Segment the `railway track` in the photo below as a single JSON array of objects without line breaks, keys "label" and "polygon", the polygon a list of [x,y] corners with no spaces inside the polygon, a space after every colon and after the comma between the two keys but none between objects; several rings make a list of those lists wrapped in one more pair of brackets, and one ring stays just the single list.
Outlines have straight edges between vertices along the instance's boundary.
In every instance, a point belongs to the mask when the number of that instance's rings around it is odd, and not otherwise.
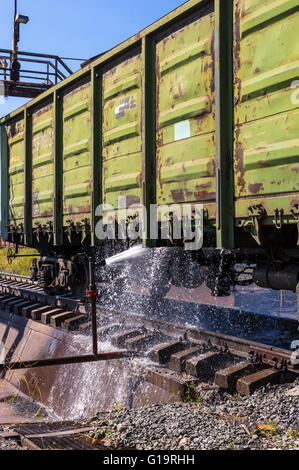
[{"label": "railway track", "polygon": [[[125,349],[136,352],[136,356],[146,356],[152,362],[144,369],[143,380],[177,395],[183,399],[188,395],[196,393],[196,387],[203,381],[211,385],[246,395],[253,393],[258,388],[269,383],[275,384],[294,380],[299,374],[299,356],[292,350],[206,329],[187,326],[127,310],[111,309],[103,303],[98,306],[97,313],[100,323],[98,334],[98,341],[111,341],[114,348]],[[84,307],[78,300],[68,296],[48,296],[26,277],[0,273],[0,308],[45,324],[70,330],[77,330],[82,334],[89,334],[92,326]],[[297,339],[294,335],[297,330],[297,322],[280,319],[280,331],[287,332],[290,338]]]},{"label": "railway track", "polygon": [[[121,319],[119,315],[101,307],[100,311],[106,320],[104,325],[98,329],[98,339],[104,341],[109,339],[114,347],[129,350],[148,357],[151,361],[151,365],[145,367],[143,377],[146,381],[177,395],[182,399],[195,393],[198,385],[203,382],[227,390],[232,393],[237,392],[244,395],[250,395],[258,388],[268,383],[275,384],[282,383],[294,380],[299,375],[299,368],[293,351],[272,346],[193,327],[188,327],[143,315],[122,312]],[[82,332],[87,329],[86,324],[78,328]]]},{"label": "railway track", "polygon": [[0,273],[0,308],[7,309],[13,313],[35,320],[40,321],[45,324],[49,324],[54,327],[60,327],[67,330],[76,329],[83,322],[88,320],[85,305],[78,299],[74,298],[71,294],[52,296],[48,295],[38,286],[36,282],[32,282],[29,277],[14,274]]},{"label": "railway track", "polygon": [[[142,381],[176,396],[178,400],[197,400],[203,387],[209,390],[222,389],[232,394],[249,395],[262,386],[269,384],[292,382],[299,374],[298,358],[293,350],[201,328],[188,326],[132,311],[132,305],[128,300],[126,312],[115,305],[113,309],[102,300],[98,304],[97,313],[99,321],[98,334],[98,341],[110,341],[114,349],[135,351],[136,357],[147,358],[138,369],[139,376],[136,385]],[[49,296],[27,277],[0,273],[0,309],[58,327],[88,335],[92,326],[84,307],[78,300],[68,296]],[[111,450],[101,441],[93,442],[88,433],[92,428],[92,422],[50,422],[30,423],[12,426],[9,432],[2,433],[0,437],[14,440],[29,449],[76,450]],[[297,324],[293,321],[280,319],[272,320],[272,328],[275,323],[287,337],[296,339]],[[125,367],[130,367],[130,362],[126,362]],[[258,328],[264,328],[260,322]]]}]

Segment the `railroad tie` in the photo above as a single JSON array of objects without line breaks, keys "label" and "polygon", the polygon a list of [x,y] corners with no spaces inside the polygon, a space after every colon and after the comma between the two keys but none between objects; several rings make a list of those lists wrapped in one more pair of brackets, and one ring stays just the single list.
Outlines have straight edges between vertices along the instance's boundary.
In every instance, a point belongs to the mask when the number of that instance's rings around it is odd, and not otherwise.
[{"label": "railroad tie", "polygon": [[177,373],[183,373],[185,370],[186,360],[191,358],[201,353],[203,348],[199,346],[197,346],[181,351],[177,352],[171,355],[168,367],[172,370]]},{"label": "railroad tie", "polygon": [[43,306],[42,304],[38,303],[33,304],[31,303],[32,304],[26,307],[23,307],[21,313],[22,311],[22,316],[26,317],[30,317],[31,313],[31,311],[38,308]]},{"label": "railroad tie", "polygon": [[0,304],[1,302],[1,301],[6,299],[12,296],[8,294],[1,294],[0,299]]},{"label": "railroad tie", "polygon": [[13,311],[14,306],[19,304],[24,300],[19,297],[18,297],[13,300],[12,300],[7,303],[7,307],[8,307],[10,312],[14,312]]},{"label": "railroad tie", "polygon": [[183,399],[187,396],[191,396],[196,390],[196,386],[198,383],[198,379],[190,376],[185,378],[170,369],[157,367],[151,367],[147,368],[145,376],[145,381],[151,384],[163,389],[172,394],[179,399]]},{"label": "railroad tie", "polygon": [[41,322],[44,324],[48,324],[50,323],[50,319],[51,317],[60,313],[63,313],[63,310],[58,308],[53,308],[52,306],[51,310],[45,312],[41,314]]},{"label": "railroad tie", "polygon": [[[0,307],[3,307],[4,308],[7,301],[12,300],[13,298],[10,294],[6,294],[0,297]],[[15,297],[14,298],[15,300]]]},{"label": "railroad tie", "polygon": [[13,313],[15,313],[17,315],[21,315],[22,308],[28,306],[33,305],[32,301],[28,301],[23,299],[20,303],[14,305],[13,308]]},{"label": "railroad tie", "polygon": [[185,365],[185,369],[186,373],[193,376],[214,379],[214,375],[216,371],[220,368],[226,367],[232,363],[233,359],[230,354],[214,352],[208,352],[187,360],[186,359]]},{"label": "railroad tie", "polygon": [[92,322],[88,321],[88,322],[83,323],[79,325],[79,333],[82,334],[86,334],[90,332],[92,328]]},{"label": "railroad tie", "polygon": [[161,341],[161,334],[157,332],[152,332],[154,333],[148,332],[150,333],[145,333],[132,338],[130,338],[125,341],[125,345],[126,349],[133,350],[145,351],[147,348],[155,344],[160,341]]},{"label": "railroad tie", "polygon": [[145,333],[145,331],[144,330],[139,328],[140,329],[134,329],[128,330],[118,334],[111,337],[111,342],[113,346],[121,348],[125,347],[126,340],[130,339],[131,338],[136,337]]},{"label": "railroad tie", "polygon": [[282,382],[283,376],[283,372],[269,368],[270,369],[264,369],[260,371],[245,377],[240,378],[237,382],[236,388],[238,393],[242,395],[248,396],[252,394],[256,390],[262,386],[269,384],[277,384]]},{"label": "railroad tie", "polygon": [[78,314],[78,315],[71,318],[65,320],[61,325],[62,329],[64,329],[68,331],[70,331],[77,328],[82,322],[86,321],[87,317],[87,315],[83,314]]},{"label": "railroad tie", "polygon": [[[114,334],[115,334],[121,329],[122,325],[120,324],[112,323],[114,324],[109,324],[104,326],[100,328],[98,328],[97,332],[99,340],[105,340],[109,335]],[[90,326],[92,325],[90,321]]]},{"label": "railroad tie", "polygon": [[0,301],[0,306],[4,308],[6,308],[9,304],[9,302],[17,300],[16,299],[16,297],[11,295],[7,296],[6,298],[2,298]]},{"label": "railroad tie", "polygon": [[186,349],[187,348],[192,346],[190,345],[185,342],[179,341],[172,341],[161,345],[159,345],[152,350],[149,355],[152,360],[161,364],[166,364],[169,362],[170,358],[173,354]]},{"label": "railroad tie", "polygon": [[67,312],[60,313],[56,315],[51,316],[50,321],[51,326],[54,327],[58,327],[66,320],[70,318],[73,318],[77,314],[72,311],[65,311]]},{"label": "railroad tie", "polygon": [[258,364],[253,364],[249,362],[244,361],[221,370],[216,371],[215,378],[215,384],[221,388],[229,390],[234,391],[236,387],[237,381],[241,378],[245,376],[256,372],[260,370],[262,366]]},{"label": "railroad tie", "polygon": [[44,312],[49,312],[47,311],[53,310],[53,306],[49,305],[46,305],[32,310],[30,315],[33,320],[41,320],[41,317]]}]

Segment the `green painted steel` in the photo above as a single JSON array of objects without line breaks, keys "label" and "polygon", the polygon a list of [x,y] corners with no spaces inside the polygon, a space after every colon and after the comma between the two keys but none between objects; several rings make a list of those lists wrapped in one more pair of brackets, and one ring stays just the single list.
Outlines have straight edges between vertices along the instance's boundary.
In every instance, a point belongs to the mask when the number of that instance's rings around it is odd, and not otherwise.
[{"label": "green painted steel", "polygon": [[24,207],[25,197],[24,174],[25,157],[24,136],[24,112],[19,120],[17,119],[10,123],[6,128],[8,139],[8,164],[9,186],[9,211],[8,220],[9,224],[17,226],[24,225]]},{"label": "green painted steel", "polygon": [[25,183],[24,206],[24,244],[30,246],[32,242],[32,117],[30,111],[26,110],[24,112],[24,129],[25,143],[24,141],[25,149],[25,156],[24,179]]},{"label": "green painted steel", "polygon": [[59,246],[63,245],[63,219],[62,196],[63,165],[62,157],[63,147],[63,122],[62,118],[63,108],[63,103],[61,95],[59,91],[55,90],[53,95],[54,129],[54,245]]},{"label": "green painted steel", "polygon": [[233,74],[232,70],[233,22],[233,5],[231,1],[224,2],[220,0],[215,0],[215,106],[216,112],[215,116],[216,130],[216,205],[217,209],[216,216],[217,246],[224,248],[234,248],[234,186],[233,163],[233,129],[234,125],[233,108]]},{"label": "green painted steel", "polygon": [[[26,243],[30,245],[35,224],[47,225],[54,222],[54,245],[61,246],[71,222],[76,224],[87,218],[92,228],[92,244],[95,243],[95,209],[102,202],[117,209],[119,197],[123,197],[127,208],[143,203],[149,210],[150,204],[203,204],[209,230],[215,230],[218,248],[237,247],[234,229],[241,227],[251,217],[249,207],[261,204],[266,212],[262,223],[273,227],[278,224],[277,213],[283,213],[284,223],[297,223],[292,211],[299,203],[299,142],[297,134],[299,123],[299,96],[298,92],[299,68],[298,47],[299,7],[298,0],[216,0],[190,0],[146,29],[100,57],[75,74],[1,120],[2,202],[2,224],[25,225]],[[144,225],[147,246],[154,246],[154,241],[150,239],[149,224]]]},{"label": "green painted steel", "polygon": [[215,19],[213,11],[204,12],[198,18],[189,22],[186,26],[180,27],[173,33],[173,29],[157,42],[156,62],[157,84],[157,139],[156,143],[157,175],[157,204],[189,203],[194,202],[211,204],[215,205],[216,195],[215,161],[214,76],[214,35]]},{"label": "green painted steel", "polygon": [[91,157],[91,88],[90,81],[76,84],[76,85],[65,91],[63,98],[63,225],[68,226],[68,220],[72,220],[75,223],[79,223],[87,217],[90,221],[91,205],[91,186],[92,182]]},{"label": "green painted steel", "polygon": [[54,107],[53,103],[49,103],[37,109],[32,115],[32,205],[32,224],[34,228],[38,224],[45,224],[53,220],[54,212]]},{"label": "green painted steel", "polygon": [[92,189],[92,208],[91,223],[92,245],[96,244],[95,234],[96,216],[95,216],[97,207],[102,203],[102,79],[101,72],[94,67],[91,72],[92,114]]},{"label": "green painted steel", "polygon": [[298,198],[299,184],[299,146],[298,133],[299,113],[295,79],[299,79],[298,33],[299,21],[299,1],[273,1],[260,2],[256,0],[239,0],[234,2],[235,14],[234,63],[235,85],[235,177],[236,216],[245,218],[248,214],[248,206],[258,203],[263,195],[263,204],[268,216],[273,216],[273,211],[283,208],[284,216],[288,216]]},{"label": "green painted steel", "polygon": [[1,149],[0,147],[1,155],[1,226],[0,224],[1,231],[1,235],[6,241],[7,237],[8,225],[8,221],[9,213],[8,215],[9,193],[9,188],[8,165],[8,142],[6,128],[3,124],[1,127]]},{"label": "green painted steel", "polygon": [[156,89],[156,76],[155,72],[156,50],[156,44],[152,37],[148,36],[143,38],[142,43],[142,72],[143,76],[142,109],[142,156],[143,164],[142,171],[143,175],[142,186],[143,203],[147,210],[146,217],[144,217],[143,231],[144,245],[150,247],[155,246],[156,241],[150,238],[150,218],[151,214],[150,209],[152,205],[156,204],[156,114],[156,107],[155,103]]},{"label": "green painted steel", "polygon": [[137,52],[117,65],[112,67],[103,74],[103,198],[103,202],[112,206],[117,210],[119,202],[119,197],[123,198],[122,208],[127,208],[133,205],[142,203],[142,148],[141,125],[141,108],[142,58],[141,53]]}]

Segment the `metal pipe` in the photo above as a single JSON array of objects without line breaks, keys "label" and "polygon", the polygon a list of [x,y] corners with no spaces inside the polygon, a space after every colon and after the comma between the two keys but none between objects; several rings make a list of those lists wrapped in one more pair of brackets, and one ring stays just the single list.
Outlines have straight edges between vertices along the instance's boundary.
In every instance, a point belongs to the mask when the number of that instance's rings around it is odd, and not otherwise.
[{"label": "metal pipe", "polygon": [[[22,69],[21,73],[31,73],[38,74],[47,75],[47,72],[45,71],[32,70],[28,69],[29,70],[25,69]],[[57,74],[54,72],[49,72],[49,75],[54,76]],[[37,79],[40,77],[33,77]]]},{"label": "metal pipe", "polygon": [[[41,84],[36,83],[26,82],[21,82],[23,83],[18,83],[17,86],[23,86],[41,88],[48,89],[48,85],[40,83]],[[12,80],[7,80],[6,83],[8,85],[15,85],[15,82],[11,81]]]},{"label": "metal pipe", "polygon": [[15,59],[16,61],[17,51],[17,32],[16,27],[17,27],[16,23],[17,9],[17,0],[15,0],[14,3],[14,14],[13,25],[13,29],[12,48],[12,63]]},{"label": "metal pipe", "polygon": [[96,306],[96,300],[97,294],[95,282],[94,271],[94,254],[89,257],[89,289],[86,294],[90,299],[91,314],[92,328],[92,337],[93,355],[97,355],[98,348],[97,339],[97,329]]},{"label": "metal pipe", "polygon": [[[21,55],[33,56],[38,57],[42,57],[56,59],[56,58],[59,59],[59,57],[55,55],[51,55],[47,54],[38,53],[23,51],[18,51],[18,54]],[[11,51],[7,49],[0,49],[0,53],[11,53]]]},{"label": "metal pipe", "polygon": [[289,290],[295,292],[297,285],[299,281],[299,264],[287,264],[282,268],[280,270],[276,270],[274,266],[265,264],[261,264],[256,266],[253,275],[253,280],[259,287],[266,288],[270,288],[276,290]]},{"label": "metal pipe", "polygon": [[55,366],[62,365],[83,363],[90,362],[97,362],[111,360],[116,360],[126,358],[135,357],[139,354],[133,351],[119,352],[118,351],[114,352],[102,353],[94,355],[88,355],[69,357],[50,359],[46,359],[26,361],[6,363],[0,363],[0,371],[5,371],[22,369],[42,367]]}]

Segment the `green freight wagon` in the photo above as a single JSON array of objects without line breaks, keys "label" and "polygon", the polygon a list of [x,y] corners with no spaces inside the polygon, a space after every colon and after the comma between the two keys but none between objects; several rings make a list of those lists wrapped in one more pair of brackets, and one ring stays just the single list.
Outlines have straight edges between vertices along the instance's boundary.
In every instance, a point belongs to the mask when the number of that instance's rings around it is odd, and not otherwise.
[{"label": "green freight wagon", "polygon": [[[86,63],[81,70],[1,120],[1,162],[2,170],[1,195],[3,235],[6,241],[39,249],[42,258],[32,266],[32,278],[38,280],[44,288],[55,290],[71,289],[82,280],[85,255],[97,247],[101,263],[106,257],[137,242],[135,238],[125,228],[133,226],[144,246],[153,248],[163,246],[175,248],[169,257],[168,278],[174,284],[194,287],[203,281],[202,271],[194,268],[196,264],[205,269],[207,283],[214,295],[228,295],[230,285],[255,281],[260,286],[297,291],[299,279],[299,137],[299,0],[190,0],[180,7],[110,51]],[[183,230],[174,236],[174,226],[179,220],[195,228],[198,223],[202,229],[202,245],[195,250],[186,250]],[[243,263],[254,268],[246,282],[239,274],[235,263]],[[151,228],[153,213],[156,218],[158,237],[152,236]],[[107,234],[106,238],[97,236],[98,223],[105,219],[100,231]],[[202,208],[200,221],[194,216],[195,206]],[[189,221],[182,215],[185,207],[190,209]],[[168,228],[168,237],[161,237],[165,223]],[[174,269],[178,259],[182,270]],[[168,217],[160,209],[168,207]],[[127,213],[123,227],[122,213]]]}]

